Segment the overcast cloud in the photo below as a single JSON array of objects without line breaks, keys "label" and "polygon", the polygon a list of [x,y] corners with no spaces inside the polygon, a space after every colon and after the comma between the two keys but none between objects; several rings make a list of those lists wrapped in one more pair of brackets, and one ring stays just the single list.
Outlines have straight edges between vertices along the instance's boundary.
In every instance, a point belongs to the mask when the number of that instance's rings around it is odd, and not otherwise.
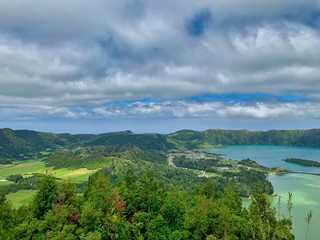
[{"label": "overcast cloud", "polygon": [[29,0],[23,1],[1,0],[0,5],[0,119],[3,127],[11,121],[68,121],[72,119],[85,123],[96,119],[109,121],[129,119],[143,125],[143,119],[161,119],[165,121],[184,119],[194,119],[200,122],[204,119],[209,122],[214,120],[214,124],[205,127],[220,127],[218,119],[222,122],[243,119],[248,121],[248,128],[252,128],[252,121],[266,119],[271,122],[270,127],[293,118],[301,122],[301,129],[306,120],[314,119],[312,127],[316,127],[320,116],[320,1],[314,0],[223,0],[179,0],[171,1],[139,0],[108,1],[104,0],[51,0],[43,1]]}]

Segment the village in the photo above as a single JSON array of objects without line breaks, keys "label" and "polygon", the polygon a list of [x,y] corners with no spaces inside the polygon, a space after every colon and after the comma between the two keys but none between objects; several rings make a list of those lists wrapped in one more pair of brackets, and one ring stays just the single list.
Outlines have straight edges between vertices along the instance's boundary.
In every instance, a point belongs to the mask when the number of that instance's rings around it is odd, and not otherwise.
[{"label": "village", "polygon": [[184,169],[192,169],[200,171],[198,177],[208,177],[212,176],[216,173],[231,172],[235,173],[236,172],[240,172],[240,168],[242,169],[251,170],[253,166],[248,166],[248,160],[241,161],[246,164],[242,164],[235,160],[230,160],[224,159],[221,155],[213,153],[209,153],[198,151],[184,151],[186,152],[172,153],[168,153],[167,158],[168,164],[172,166],[177,167]]}]

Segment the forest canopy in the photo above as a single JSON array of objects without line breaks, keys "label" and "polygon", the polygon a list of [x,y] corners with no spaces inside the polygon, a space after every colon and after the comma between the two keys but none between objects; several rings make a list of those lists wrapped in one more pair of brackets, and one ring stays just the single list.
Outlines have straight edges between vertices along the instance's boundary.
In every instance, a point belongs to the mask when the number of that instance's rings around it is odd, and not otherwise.
[{"label": "forest canopy", "polygon": [[295,239],[290,232],[292,223],[290,217],[280,216],[271,205],[267,195],[257,192],[252,195],[252,202],[248,208],[243,208],[241,198],[236,194],[233,185],[229,185],[222,191],[213,179],[208,179],[204,182],[199,184],[189,191],[183,190],[177,185],[171,184],[167,186],[164,182],[155,179],[156,173],[152,170],[137,175],[133,169],[129,169],[123,177],[113,182],[110,174],[112,169],[104,169],[91,176],[83,194],[77,194],[75,185],[68,181],[59,181],[47,174],[38,180],[37,191],[31,204],[15,209],[4,195],[0,197],[0,239],[176,239]]}]

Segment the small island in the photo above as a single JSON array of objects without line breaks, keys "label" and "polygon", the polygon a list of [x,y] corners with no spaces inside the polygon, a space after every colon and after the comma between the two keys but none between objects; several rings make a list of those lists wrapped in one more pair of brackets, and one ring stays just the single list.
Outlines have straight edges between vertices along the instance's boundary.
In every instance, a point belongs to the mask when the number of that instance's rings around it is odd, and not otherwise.
[{"label": "small island", "polygon": [[311,160],[302,159],[298,158],[285,158],[287,159],[283,159],[283,161],[296,164],[304,166],[319,167],[320,167],[320,162],[315,161]]}]

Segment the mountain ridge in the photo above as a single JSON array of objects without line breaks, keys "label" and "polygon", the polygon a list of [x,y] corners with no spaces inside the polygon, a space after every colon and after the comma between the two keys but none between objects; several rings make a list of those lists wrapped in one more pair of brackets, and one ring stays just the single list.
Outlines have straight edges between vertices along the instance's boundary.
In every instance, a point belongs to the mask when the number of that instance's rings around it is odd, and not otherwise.
[{"label": "mountain ridge", "polygon": [[39,132],[32,130],[13,130],[9,128],[0,129],[0,163],[7,159],[28,159],[39,155],[38,153],[45,151],[56,151],[62,149],[70,149],[79,147],[94,146],[112,146],[117,145],[121,146],[134,145],[142,149],[150,151],[159,151],[163,152],[211,148],[224,145],[282,145],[312,147],[320,147],[320,129],[297,130],[279,130],[257,131],[252,131],[244,129],[238,130],[210,129],[203,131],[188,130],[186,129],[167,134],[151,133],[134,133],[128,130],[124,131],[98,134],[79,134],[59,133]]}]

